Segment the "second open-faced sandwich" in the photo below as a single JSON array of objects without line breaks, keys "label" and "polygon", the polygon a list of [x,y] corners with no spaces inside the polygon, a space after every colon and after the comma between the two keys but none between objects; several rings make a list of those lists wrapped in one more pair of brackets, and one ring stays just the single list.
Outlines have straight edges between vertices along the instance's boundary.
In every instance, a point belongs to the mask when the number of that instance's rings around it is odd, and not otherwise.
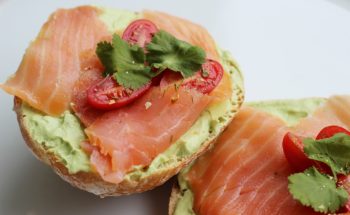
[{"label": "second open-faced sandwich", "polygon": [[178,177],[178,183],[174,188],[171,197],[169,215],[234,215],[242,214],[246,215],[255,214],[267,215],[276,214],[292,215],[301,214],[349,214],[350,210],[350,109],[350,96],[334,96],[327,99],[312,99],[276,101],[251,103],[244,106],[227,129],[220,137],[212,150],[198,159],[189,167],[182,170]]},{"label": "second open-faced sandwich", "polygon": [[243,101],[243,90],[242,77],[237,65],[228,52],[219,49],[210,35],[203,27],[185,20],[164,13],[152,11],[133,12],[87,6],[70,9],[61,9],[52,14],[41,30],[38,36],[29,46],[17,71],[1,88],[15,97],[15,109],[23,136],[27,144],[39,159],[50,165],[62,178],[77,187],[101,196],[128,194],[148,190],[163,183],[185,166],[207,150],[235,115]]}]

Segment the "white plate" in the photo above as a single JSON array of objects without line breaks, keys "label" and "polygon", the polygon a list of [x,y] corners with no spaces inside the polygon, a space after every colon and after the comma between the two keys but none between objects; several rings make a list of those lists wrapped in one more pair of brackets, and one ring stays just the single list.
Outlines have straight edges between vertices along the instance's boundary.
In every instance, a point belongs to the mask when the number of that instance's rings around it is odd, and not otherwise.
[{"label": "white plate", "polygon": [[[0,81],[4,82],[9,75],[15,72],[29,41],[33,39],[50,13],[58,7],[70,7],[81,4],[95,4],[135,10],[140,10],[144,8],[161,10],[190,19],[207,27],[220,46],[231,51],[240,64],[244,72],[247,92],[247,100],[258,100],[276,98],[292,98],[316,96],[328,96],[332,94],[342,94],[350,92],[349,86],[350,74],[350,2],[346,0],[296,0],[292,1],[270,0],[236,0],[194,1],[184,0],[122,1],[110,0],[98,1],[40,0],[34,1],[0,0]],[[24,145],[12,108],[12,97],[0,91],[0,138],[0,214],[23,214],[27,215],[62,214],[83,214],[87,215],[100,214],[162,215],[166,214],[171,183],[150,192],[124,197],[101,199],[72,187],[65,183],[47,167],[35,159]]]}]

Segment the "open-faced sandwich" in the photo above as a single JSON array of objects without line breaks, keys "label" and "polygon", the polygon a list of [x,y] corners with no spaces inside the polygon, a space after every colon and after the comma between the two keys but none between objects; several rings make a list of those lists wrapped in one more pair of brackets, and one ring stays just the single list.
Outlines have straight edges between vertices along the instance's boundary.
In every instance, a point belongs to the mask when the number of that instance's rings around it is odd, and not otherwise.
[{"label": "open-faced sandwich", "polygon": [[84,6],[71,9],[60,9],[53,13],[44,25],[36,39],[30,44],[16,73],[0,86],[4,90],[15,97],[14,109],[17,114],[20,127],[26,143],[38,158],[52,167],[57,174],[74,186],[101,196],[128,194],[148,190],[163,183],[185,166],[207,150],[236,114],[243,100],[243,86],[241,73],[229,53],[218,48],[209,33],[201,26],[164,13],[152,11],[133,12],[88,6]]},{"label": "open-faced sandwich", "polygon": [[269,215],[274,214],[294,215],[321,214],[344,214],[350,212],[350,131],[350,96],[334,96],[327,99],[312,99],[250,103],[243,107],[224,133],[219,138],[213,149],[180,172],[177,184],[173,187],[169,208],[169,215],[231,215],[242,214],[246,215],[255,214]]}]

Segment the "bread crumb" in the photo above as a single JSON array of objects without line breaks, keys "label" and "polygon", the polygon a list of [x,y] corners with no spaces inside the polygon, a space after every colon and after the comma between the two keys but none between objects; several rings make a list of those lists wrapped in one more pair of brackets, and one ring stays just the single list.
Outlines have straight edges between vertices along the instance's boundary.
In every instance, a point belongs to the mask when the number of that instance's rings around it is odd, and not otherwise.
[{"label": "bread crumb", "polygon": [[152,103],[148,101],[145,103],[145,108],[146,110],[150,108],[152,105]]}]

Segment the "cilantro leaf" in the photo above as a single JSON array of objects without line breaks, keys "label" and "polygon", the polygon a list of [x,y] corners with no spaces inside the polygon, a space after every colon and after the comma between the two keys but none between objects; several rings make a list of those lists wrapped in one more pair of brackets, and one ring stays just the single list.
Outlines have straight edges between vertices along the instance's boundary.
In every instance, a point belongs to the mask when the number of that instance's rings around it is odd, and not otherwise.
[{"label": "cilantro leaf", "polygon": [[97,44],[96,53],[103,65],[104,65],[105,69],[104,73],[105,75],[112,74],[115,72],[116,66],[116,62],[114,59],[114,49],[111,43],[104,41]]},{"label": "cilantro leaf", "polygon": [[348,193],[342,188],[337,188],[335,180],[320,173],[315,167],[311,167],[302,173],[297,173],[292,175],[288,177],[289,185],[288,184],[289,191],[292,195],[294,199],[298,200],[302,205],[311,207],[317,212],[321,212],[325,213],[329,212],[334,213],[342,206],[347,202],[348,197]]},{"label": "cilantro leaf", "polygon": [[118,35],[113,35],[112,43],[104,42],[98,44],[96,52],[101,61],[106,69],[104,74],[112,74],[119,84],[126,88],[137,89],[147,84],[157,73],[152,72],[150,67],[145,65],[145,58],[144,50],[140,47],[136,45],[130,45],[125,41],[121,39]]},{"label": "cilantro leaf", "polygon": [[145,65],[145,57],[144,50],[140,46],[134,45],[129,45],[126,41],[122,40],[119,36],[115,35],[113,38],[113,44],[115,48],[116,57],[117,65],[116,64],[117,71],[114,75],[119,84],[123,85],[125,87],[135,89],[139,88],[145,85],[154,77],[156,73],[152,72],[150,67]]},{"label": "cilantro leaf", "polygon": [[345,174],[350,173],[350,136],[340,133],[329,138],[318,140],[314,140],[310,138],[307,138],[303,140],[304,146],[304,150],[310,159],[316,160],[324,163],[328,165],[331,169],[335,178],[338,173]]},{"label": "cilantro leaf", "polygon": [[205,60],[206,55],[203,49],[199,47],[190,45],[189,43],[179,40],[170,34],[166,32],[161,30],[155,34],[151,42],[147,46],[147,61],[154,67],[159,69],[162,71],[168,68],[173,71],[180,72],[184,78],[191,76],[200,69]]}]

